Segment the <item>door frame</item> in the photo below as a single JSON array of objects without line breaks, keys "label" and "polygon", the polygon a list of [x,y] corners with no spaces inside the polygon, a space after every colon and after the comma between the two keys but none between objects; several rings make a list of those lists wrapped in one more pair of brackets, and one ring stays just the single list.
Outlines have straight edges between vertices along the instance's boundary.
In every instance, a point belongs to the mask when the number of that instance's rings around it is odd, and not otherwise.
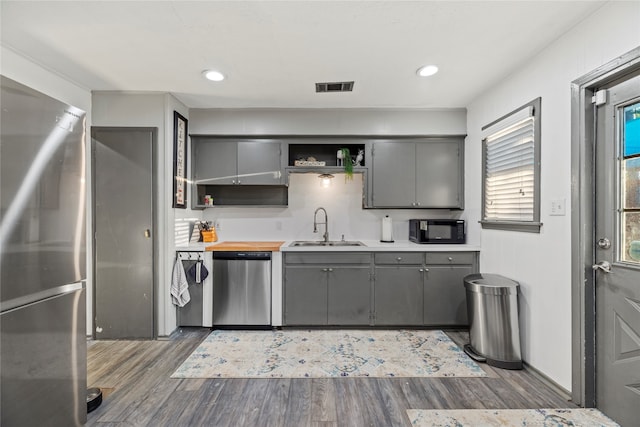
[{"label": "door frame", "polygon": [[596,359],[595,273],[591,266],[595,263],[594,253],[595,207],[594,199],[595,181],[595,170],[594,166],[596,113],[591,100],[598,88],[624,78],[640,71],[640,46],[573,81],[571,85],[571,176],[572,180],[571,203],[571,255],[572,365],[572,399],[575,403],[584,407],[596,407]]},{"label": "door frame", "polygon": [[152,281],[152,288],[153,294],[151,299],[152,303],[152,339],[157,339],[158,335],[158,294],[159,296],[158,283],[159,249],[160,249],[157,205],[158,193],[158,162],[156,157],[158,154],[158,128],[154,127],[97,126],[91,126],[90,132],[91,185],[91,269],[89,270],[91,274],[92,292],[92,302],[91,335],[92,339],[96,339],[95,321],[96,311],[96,264],[95,259],[96,255],[95,234],[95,185],[96,181],[95,170],[95,148],[94,131],[112,132],[125,131],[150,131],[152,138],[151,148],[152,170],[152,229],[151,229],[153,241],[152,252],[153,252],[152,269],[153,274]]}]

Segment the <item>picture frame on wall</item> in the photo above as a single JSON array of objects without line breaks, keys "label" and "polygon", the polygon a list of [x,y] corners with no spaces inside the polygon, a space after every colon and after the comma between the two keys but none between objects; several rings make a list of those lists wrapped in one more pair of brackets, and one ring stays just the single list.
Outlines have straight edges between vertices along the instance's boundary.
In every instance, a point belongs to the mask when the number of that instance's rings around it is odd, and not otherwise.
[{"label": "picture frame on wall", "polygon": [[174,153],[173,174],[174,178],[173,187],[173,208],[177,208],[186,209],[187,201],[187,146],[188,124],[188,120],[176,111],[174,111]]}]

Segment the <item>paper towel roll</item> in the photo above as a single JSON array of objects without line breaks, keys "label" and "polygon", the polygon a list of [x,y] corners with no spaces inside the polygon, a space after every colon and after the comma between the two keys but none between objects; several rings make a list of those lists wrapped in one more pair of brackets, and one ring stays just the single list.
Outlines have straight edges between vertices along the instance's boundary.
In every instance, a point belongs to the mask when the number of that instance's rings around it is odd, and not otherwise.
[{"label": "paper towel roll", "polygon": [[382,234],[381,241],[384,242],[393,242],[392,229],[392,220],[388,215],[383,218],[382,223]]}]

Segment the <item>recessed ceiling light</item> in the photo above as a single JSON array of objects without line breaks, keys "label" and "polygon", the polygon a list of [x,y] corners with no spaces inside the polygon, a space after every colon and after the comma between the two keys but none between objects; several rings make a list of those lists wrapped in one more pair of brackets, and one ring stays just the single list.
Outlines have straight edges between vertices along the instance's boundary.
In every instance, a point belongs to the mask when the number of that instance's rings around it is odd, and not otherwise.
[{"label": "recessed ceiling light", "polygon": [[437,73],[438,71],[438,67],[434,65],[428,65],[422,67],[417,70],[417,75],[423,77],[431,76]]},{"label": "recessed ceiling light", "polygon": [[221,81],[225,79],[225,77],[221,72],[214,70],[204,70],[202,73],[206,79],[213,81]]}]

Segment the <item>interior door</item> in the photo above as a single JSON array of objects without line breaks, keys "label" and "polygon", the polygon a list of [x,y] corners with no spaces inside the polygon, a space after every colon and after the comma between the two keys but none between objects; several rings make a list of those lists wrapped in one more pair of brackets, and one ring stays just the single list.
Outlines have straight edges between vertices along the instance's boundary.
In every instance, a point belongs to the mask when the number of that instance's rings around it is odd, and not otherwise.
[{"label": "interior door", "polygon": [[637,425],[640,402],[640,77],[636,76],[608,89],[608,102],[598,108],[596,147],[596,192],[595,199],[596,213],[595,247],[596,293],[596,404],[598,408],[622,425]]},{"label": "interior door", "polygon": [[155,137],[155,129],[145,128],[92,128],[94,216],[94,281],[95,309],[94,336],[98,339],[122,339],[126,338],[149,339],[154,338],[154,285],[153,148]]}]

